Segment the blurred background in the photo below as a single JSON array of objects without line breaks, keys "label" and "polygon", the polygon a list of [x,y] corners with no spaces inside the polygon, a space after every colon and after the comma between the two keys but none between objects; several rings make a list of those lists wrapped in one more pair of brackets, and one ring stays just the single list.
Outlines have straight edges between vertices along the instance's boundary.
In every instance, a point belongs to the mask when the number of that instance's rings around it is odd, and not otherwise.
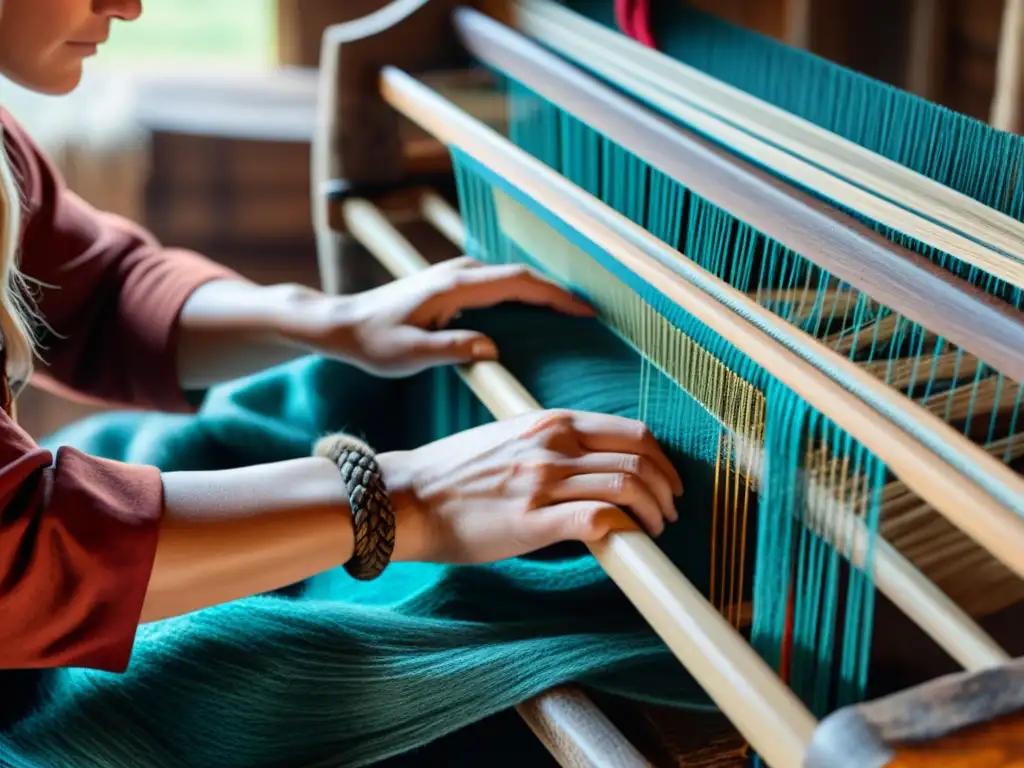
[{"label": "blurred background", "polygon": [[[291,281],[319,285],[309,199],[309,143],[312,134],[320,40],[324,27],[362,15],[384,0],[145,0],[142,20],[116,26],[101,54],[88,62],[84,84],[72,95],[58,98],[37,96],[0,79],[0,101],[26,125],[79,194],[98,206],[130,217],[149,227],[165,244],[193,248],[262,282]],[[686,2],[984,120],[991,105],[1004,0],[657,0],[661,2]],[[19,404],[19,419],[34,436],[43,435],[91,409],[30,391]]]},{"label": "blurred background", "polygon": [[[301,51],[283,37],[303,13],[317,14],[317,1],[301,0],[301,11],[283,13],[277,0],[145,0],[143,18],[131,24],[115,24],[109,42],[88,64],[81,87],[68,97],[39,96],[0,79],[0,102],[24,123],[77,192],[96,205],[143,222],[166,244],[194,248],[262,282],[295,281],[318,286],[309,200],[309,147],[315,103],[315,68],[318,49]],[[19,402],[19,419],[36,438],[96,409],[30,389]]]}]

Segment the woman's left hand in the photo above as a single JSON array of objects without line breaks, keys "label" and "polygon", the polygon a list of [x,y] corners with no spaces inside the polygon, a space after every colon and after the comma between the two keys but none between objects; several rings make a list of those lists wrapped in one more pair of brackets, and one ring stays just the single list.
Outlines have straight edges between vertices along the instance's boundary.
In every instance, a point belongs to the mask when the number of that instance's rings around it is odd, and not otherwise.
[{"label": "woman's left hand", "polygon": [[432,367],[496,359],[499,354],[493,341],[479,332],[447,329],[448,323],[462,311],[493,306],[505,302],[518,302],[547,307],[569,315],[592,316],[594,311],[580,299],[520,265],[485,265],[469,257],[462,257],[441,263],[416,274],[365,292],[343,297],[322,297],[311,302],[298,341],[324,355],[346,359],[373,374],[388,377],[408,376]]}]

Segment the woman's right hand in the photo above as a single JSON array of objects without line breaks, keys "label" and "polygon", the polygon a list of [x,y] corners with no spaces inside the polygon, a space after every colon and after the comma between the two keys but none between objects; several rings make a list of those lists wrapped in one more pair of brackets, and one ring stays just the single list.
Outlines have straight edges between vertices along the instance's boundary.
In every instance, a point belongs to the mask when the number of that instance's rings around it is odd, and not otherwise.
[{"label": "woman's right hand", "polygon": [[459,433],[411,451],[386,453],[377,456],[396,510],[397,526],[394,559],[452,563],[483,563],[514,557],[566,540],[594,542],[613,531],[643,529],[655,537],[676,518],[675,499],[683,490],[679,476],[643,423],[605,414],[551,410],[534,412]]}]

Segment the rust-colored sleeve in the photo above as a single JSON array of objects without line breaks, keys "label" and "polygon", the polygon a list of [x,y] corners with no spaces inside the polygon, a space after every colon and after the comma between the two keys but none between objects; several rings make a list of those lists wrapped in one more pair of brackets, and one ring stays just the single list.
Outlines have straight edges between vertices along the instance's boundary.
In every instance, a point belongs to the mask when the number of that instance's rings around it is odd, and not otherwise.
[{"label": "rust-colored sleeve", "polygon": [[74,194],[23,129],[7,113],[0,111],[6,147],[23,196],[25,210],[20,259],[22,271],[34,282],[37,310],[46,323],[41,354],[46,364],[39,381],[48,387],[111,403],[185,413],[192,407],[180,387],[177,365],[177,334],[180,311],[188,298],[201,284],[214,279],[244,279],[236,273],[188,250],[164,248],[149,232],[120,217],[99,211]]},{"label": "rust-colored sleeve", "polygon": [[90,667],[116,672],[124,670],[128,663],[155,555],[159,521],[163,507],[163,486],[159,471],[153,467],[124,464],[91,457],[68,447],[58,449],[56,457],[36,444],[0,410],[0,669],[46,668],[62,666]]},{"label": "rust-colored sleeve", "polygon": [[[98,459],[64,446],[53,455],[38,445],[0,408],[0,670],[76,666],[120,671],[127,667],[156,551],[159,523],[164,507],[162,477],[156,468]],[[70,191],[22,129],[0,109],[5,146],[22,194],[24,224],[20,249],[21,267],[36,287],[36,307],[49,329],[43,336],[42,353],[48,364],[45,378],[77,393],[110,402],[180,411],[189,410],[177,373],[176,334],[180,310],[190,294],[202,283],[216,278],[241,278],[195,254],[162,248],[147,232],[119,218],[98,212]]]}]

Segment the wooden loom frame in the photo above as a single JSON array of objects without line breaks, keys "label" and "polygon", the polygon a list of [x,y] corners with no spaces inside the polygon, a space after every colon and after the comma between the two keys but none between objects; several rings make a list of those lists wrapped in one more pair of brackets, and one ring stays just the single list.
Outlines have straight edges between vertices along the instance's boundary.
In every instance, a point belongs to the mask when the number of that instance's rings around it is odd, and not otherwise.
[{"label": "wooden loom frame", "polygon": [[[780,345],[654,261],[637,242],[654,248],[648,237],[593,211],[601,205],[594,200],[589,209],[523,157],[517,157],[518,167],[508,164],[479,131],[468,130],[457,114],[400,70],[386,67],[378,93],[435,135],[465,148],[469,142],[492,161],[484,163],[516,178],[517,187],[533,189],[532,195],[619,258],[626,253],[632,267],[673,283],[673,298],[701,308],[708,316],[693,313],[733,339],[739,335],[773,370],[787,368],[792,374],[787,382],[815,403],[832,398],[848,411],[835,420],[842,425],[860,419],[885,433],[900,449],[890,451],[893,466],[902,464],[910,470],[915,462],[899,458],[900,450],[917,457],[916,468],[925,474],[917,480],[917,488],[951,510],[958,503],[989,511],[990,523],[960,520],[989,543],[1001,545],[1008,560],[1021,551],[1019,520],[1000,515],[999,505],[936,457],[921,462],[928,450],[890,425],[877,425],[879,416]],[[593,549],[597,558],[677,655],[771,765],[799,765],[809,747],[816,724],[800,703],[742,639],[643,534],[617,534]],[[592,741],[586,734],[601,733],[605,743],[615,745],[624,765],[636,765],[637,755],[580,694],[553,693],[519,709],[536,732],[547,733],[546,743],[567,764],[596,764],[578,760]],[[318,224],[339,221],[398,276],[422,267],[422,258],[400,237],[374,203],[353,196],[333,197],[331,208],[342,216],[327,215],[321,187],[315,191],[322,214]],[[463,371],[464,379],[497,417],[502,418],[539,406],[499,365],[482,364]],[[359,55],[349,46],[347,55],[369,71],[380,70],[381,59],[365,55],[371,41],[377,50],[386,45],[394,52],[394,41],[384,43],[393,30],[362,39],[349,27],[325,36],[325,61],[343,61],[347,45],[365,49]],[[985,649],[964,664],[975,670],[1004,661],[997,646]],[[447,220],[449,235],[457,229],[433,198],[433,212],[425,215],[436,223]],[[552,733],[578,745],[575,758],[556,752],[559,740]],[[337,69],[326,68],[323,74],[326,94],[332,93]],[[744,688],[757,690],[751,701],[735,693]],[[346,110],[339,113],[327,100],[327,113],[344,117]],[[377,148],[393,149],[394,142],[380,140]],[[395,29],[414,22],[415,14],[397,24]],[[1003,527],[1001,534],[993,535],[992,520]],[[342,143],[342,161],[334,163],[335,169],[346,167]],[[328,153],[340,145],[321,142]],[[475,39],[466,30],[462,25],[463,41]],[[478,45],[487,34],[476,27]],[[360,99],[372,100],[368,91],[360,91]],[[393,169],[393,163],[381,163],[380,168]],[[361,178],[363,189],[374,187]]]},{"label": "wooden loom frame", "polygon": [[810,189],[938,249],[956,254],[964,261],[1019,287],[1024,287],[1024,266],[1001,257],[1005,252],[1018,260],[1024,258],[1024,224],[869,150],[634,41],[549,0],[511,0],[515,27],[577,63],[584,62],[601,76],[679,120],[745,158],[753,158],[799,187]]}]

